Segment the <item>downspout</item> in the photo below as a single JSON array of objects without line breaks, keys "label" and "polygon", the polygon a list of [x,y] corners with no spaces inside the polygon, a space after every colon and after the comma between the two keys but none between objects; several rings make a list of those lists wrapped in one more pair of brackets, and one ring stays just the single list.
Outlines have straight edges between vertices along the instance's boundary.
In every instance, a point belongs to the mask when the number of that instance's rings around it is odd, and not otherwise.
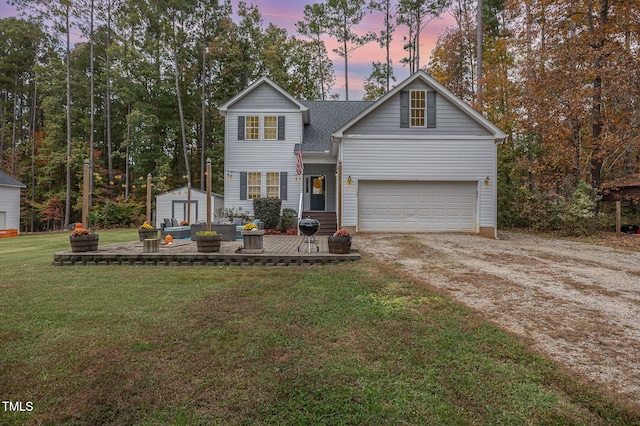
[{"label": "downspout", "polygon": [[342,210],[343,189],[342,166],[342,161],[338,161],[338,168],[337,172],[338,176],[338,195],[337,204],[338,210],[337,225],[338,229],[342,229],[342,215],[343,217]]}]

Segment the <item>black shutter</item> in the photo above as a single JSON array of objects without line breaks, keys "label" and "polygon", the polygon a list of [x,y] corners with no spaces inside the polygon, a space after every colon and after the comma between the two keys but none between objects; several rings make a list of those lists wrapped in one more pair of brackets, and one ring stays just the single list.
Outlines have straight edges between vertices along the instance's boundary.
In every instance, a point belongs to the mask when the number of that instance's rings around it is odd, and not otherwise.
[{"label": "black shutter", "polygon": [[240,200],[247,200],[247,172],[240,172]]},{"label": "black shutter", "polygon": [[243,116],[239,116],[238,119],[238,140],[245,140],[245,117]]},{"label": "black shutter", "polygon": [[278,140],[285,140],[285,116],[278,116]]},{"label": "black shutter", "polygon": [[427,91],[427,128],[436,128],[436,91]]},{"label": "black shutter", "polygon": [[287,200],[287,172],[281,172],[280,175],[280,199],[283,200]]},{"label": "black shutter", "polygon": [[410,128],[410,100],[409,91],[400,91],[400,128]]}]

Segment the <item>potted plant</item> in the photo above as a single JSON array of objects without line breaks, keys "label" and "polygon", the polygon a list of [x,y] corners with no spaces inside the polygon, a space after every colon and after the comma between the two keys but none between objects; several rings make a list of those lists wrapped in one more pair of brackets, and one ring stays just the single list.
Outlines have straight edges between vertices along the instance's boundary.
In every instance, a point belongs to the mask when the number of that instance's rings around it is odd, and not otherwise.
[{"label": "potted plant", "polygon": [[158,229],[152,226],[152,225],[145,221],[139,228],[138,231],[139,237],[139,241],[143,241],[146,239],[157,239],[158,237]]},{"label": "potted plant", "polygon": [[264,231],[258,229],[257,225],[253,223],[248,223],[242,227],[242,234],[244,243],[243,248],[243,253],[260,253],[264,252],[263,241]]},{"label": "potted plant", "polygon": [[222,237],[215,231],[200,231],[196,233],[196,237],[197,251],[207,253],[220,251]]},{"label": "potted plant", "polygon": [[79,222],[70,236],[70,243],[72,252],[81,252],[96,251],[98,246],[99,234],[91,233],[88,229],[84,229]]},{"label": "potted plant", "polygon": [[333,236],[328,236],[328,245],[330,253],[341,254],[346,254],[350,253],[351,249],[351,236],[348,230],[344,229],[340,229],[333,234]]}]

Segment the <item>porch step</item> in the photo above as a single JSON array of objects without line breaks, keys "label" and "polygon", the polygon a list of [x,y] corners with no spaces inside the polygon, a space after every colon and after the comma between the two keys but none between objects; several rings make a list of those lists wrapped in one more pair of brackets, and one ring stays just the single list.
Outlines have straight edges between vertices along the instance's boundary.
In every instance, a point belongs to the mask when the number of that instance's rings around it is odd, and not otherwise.
[{"label": "porch step", "polygon": [[303,211],[302,217],[303,219],[309,217],[318,220],[320,223],[320,228],[317,234],[319,236],[325,236],[332,235],[337,229],[337,221],[336,212],[312,211]]}]

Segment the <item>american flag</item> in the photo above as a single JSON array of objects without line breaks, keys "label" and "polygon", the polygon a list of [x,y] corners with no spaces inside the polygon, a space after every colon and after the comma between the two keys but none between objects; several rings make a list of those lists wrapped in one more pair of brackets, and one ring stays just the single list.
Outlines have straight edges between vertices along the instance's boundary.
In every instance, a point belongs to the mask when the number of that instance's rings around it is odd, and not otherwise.
[{"label": "american flag", "polygon": [[296,171],[297,175],[302,175],[304,167],[303,166],[302,149],[302,145],[300,144],[299,150],[297,156],[297,160]]}]

